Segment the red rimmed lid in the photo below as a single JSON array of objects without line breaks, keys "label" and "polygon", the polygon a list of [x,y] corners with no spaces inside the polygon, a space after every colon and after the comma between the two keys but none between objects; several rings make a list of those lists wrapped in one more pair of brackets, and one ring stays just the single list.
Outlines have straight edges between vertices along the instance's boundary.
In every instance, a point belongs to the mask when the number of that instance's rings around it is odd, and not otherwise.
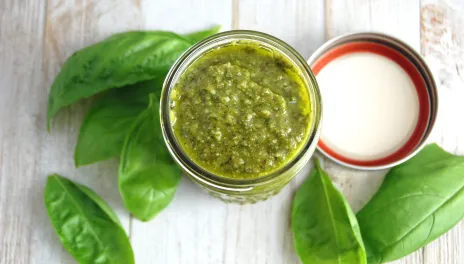
[{"label": "red rimmed lid", "polygon": [[[392,153],[382,157],[373,159],[358,159],[341,153],[330,147],[324,141],[322,137],[318,144],[318,148],[325,154],[335,160],[347,165],[364,168],[379,168],[388,166],[404,159],[414,152],[421,143],[427,130],[428,122],[430,114],[430,104],[429,95],[426,84],[421,74],[414,64],[404,55],[392,47],[375,42],[363,41],[357,41],[335,46],[322,54],[312,63],[311,67],[316,77],[320,73],[323,68],[336,59],[349,54],[353,54],[363,52],[371,53],[385,57],[397,64],[405,71],[411,80],[415,87],[419,104],[417,123],[412,133],[403,145],[397,149]],[[320,87],[321,91],[324,89],[330,89],[330,87]]]}]

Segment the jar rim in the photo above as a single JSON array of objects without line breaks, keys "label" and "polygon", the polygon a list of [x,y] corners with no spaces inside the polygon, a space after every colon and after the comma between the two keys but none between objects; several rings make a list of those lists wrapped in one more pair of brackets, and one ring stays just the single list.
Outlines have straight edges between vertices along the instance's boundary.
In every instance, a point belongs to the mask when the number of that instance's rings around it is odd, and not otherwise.
[{"label": "jar rim", "polygon": [[[164,140],[171,155],[178,164],[186,171],[193,175],[199,180],[210,185],[215,183],[242,186],[262,184],[278,178],[279,175],[291,168],[302,158],[315,140],[318,140],[318,130],[320,129],[322,116],[322,102],[320,93],[315,76],[304,58],[292,47],[283,41],[273,36],[262,32],[250,30],[230,30],[213,35],[199,42],[191,47],[178,58],[166,76],[161,93],[160,114],[161,126]],[[284,55],[300,70],[300,74],[310,97],[311,105],[311,121],[310,130],[304,144],[296,155],[284,165],[271,173],[255,178],[231,178],[225,177],[212,173],[198,165],[192,160],[188,156],[177,141],[170,118],[170,101],[171,91],[180,79],[183,73],[199,58],[206,52],[214,48],[232,42],[241,40],[254,41],[278,51]],[[224,189],[224,185],[219,188]]]}]

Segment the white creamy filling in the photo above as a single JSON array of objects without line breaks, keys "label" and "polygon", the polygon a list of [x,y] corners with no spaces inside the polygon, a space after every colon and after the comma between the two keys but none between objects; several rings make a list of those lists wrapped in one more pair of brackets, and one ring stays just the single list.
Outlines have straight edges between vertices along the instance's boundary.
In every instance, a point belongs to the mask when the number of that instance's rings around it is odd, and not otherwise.
[{"label": "white creamy filling", "polygon": [[317,80],[322,94],[323,110],[323,118],[321,139],[330,148],[339,154],[356,160],[373,160],[381,158],[393,153],[404,145],[412,134],[417,123],[419,112],[419,104],[417,92],[411,79],[404,69],[393,61],[383,56],[368,52],[358,52],[342,56],[331,61],[318,73]]}]

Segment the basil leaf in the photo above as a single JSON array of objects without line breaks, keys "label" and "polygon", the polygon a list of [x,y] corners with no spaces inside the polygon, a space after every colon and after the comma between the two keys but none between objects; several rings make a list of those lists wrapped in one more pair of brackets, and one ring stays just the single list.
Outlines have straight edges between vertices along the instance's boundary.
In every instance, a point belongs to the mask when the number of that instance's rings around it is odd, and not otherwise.
[{"label": "basil leaf", "polygon": [[126,139],[121,156],[119,172],[119,189],[126,207],[134,216],[143,221],[148,221],[154,217],[170,203],[175,193],[181,177],[181,172],[172,159],[163,141],[160,123],[159,112],[159,103],[157,98],[151,94],[149,108],[142,112],[134,123]]},{"label": "basil leaf", "polygon": [[356,218],[342,194],[334,187],[329,177],[321,168],[318,160],[314,159],[315,167],[312,171],[311,175],[301,186],[296,193],[293,203],[292,210],[292,228],[296,250],[300,258],[303,263],[326,263],[324,264],[336,263],[351,264],[366,263],[366,257],[364,247]]},{"label": "basil leaf", "polygon": [[79,263],[84,264],[88,263],[115,264],[134,264],[134,255],[128,238],[117,217],[107,204],[96,194],[86,187],[75,183],[57,174],[53,174],[48,177],[45,189],[45,204],[52,224],[64,246]]},{"label": "basil leaf", "polygon": [[[167,72],[161,70],[154,80],[127,86],[119,89],[107,91],[102,97],[96,99],[81,125],[78,141],[75,152],[75,163],[76,167],[93,163],[120,155],[123,143],[128,131],[136,117],[145,109],[148,102],[148,95],[151,93],[160,94],[163,82]],[[220,30],[220,25],[210,29],[193,33],[185,36],[191,41],[195,42],[216,33]]]},{"label": "basil leaf", "polygon": [[450,154],[444,151],[435,144],[427,146],[414,157],[389,171],[379,190],[364,208],[357,215],[365,243],[372,251],[373,256],[369,259],[369,263],[380,263],[395,260],[405,256],[424,246],[446,232],[459,222],[464,217],[464,157]]},{"label": "basil leaf", "polygon": [[194,43],[183,37],[170,32],[158,31],[135,31],[117,34],[100,42],[78,51],[68,58],[63,67],[52,84],[49,96],[47,122],[62,108],[81,99],[86,98],[108,89],[121,87],[131,84],[160,77],[167,72],[176,59],[188,48]]},{"label": "basil leaf", "polygon": [[109,218],[115,223],[122,227],[123,228],[121,223],[118,217],[105,201],[93,191],[87,187],[83,185],[77,184],[74,185],[82,192],[86,195],[98,205],[102,211],[106,213]]},{"label": "basil leaf", "polygon": [[219,32],[220,32],[221,28],[220,24],[209,29],[192,33],[185,35],[185,37],[194,42],[198,42],[206,38]]},{"label": "basil leaf", "polygon": [[93,163],[114,157],[120,156],[124,141],[133,123],[139,114],[146,109],[149,101],[149,94],[153,92],[160,93],[164,76],[153,81],[149,81],[127,86],[127,87],[115,90],[108,91],[99,98],[96,99],[86,116],[81,126],[74,157],[76,167]]}]

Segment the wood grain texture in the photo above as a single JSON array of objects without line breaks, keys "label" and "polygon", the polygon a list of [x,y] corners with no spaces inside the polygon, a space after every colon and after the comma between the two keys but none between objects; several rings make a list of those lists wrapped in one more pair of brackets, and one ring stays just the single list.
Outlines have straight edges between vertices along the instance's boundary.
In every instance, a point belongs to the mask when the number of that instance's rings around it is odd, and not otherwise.
[{"label": "wood grain texture", "polygon": [[[51,133],[47,133],[45,126],[46,107],[49,87],[67,57],[77,50],[117,32],[134,29],[162,29],[186,33],[219,24],[226,30],[234,28],[260,30],[279,37],[293,46],[307,59],[328,38],[354,31],[378,31],[393,35],[405,41],[424,55],[439,84],[440,106],[438,122],[430,140],[437,142],[450,152],[464,154],[464,82],[464,3],[460,0],[441,1],[437,0],[318,0],[185,0],[179,1],[127,0],[122,1],[100,0],[2,0],[0,6],[0,264],[34,264],[75,263],[71,256],[64,250],[51,226],[43,204],[43,189],[47,175],[56,172],[89,186],[102,196],[116,211],[131,238],[138,264],[152,263],[245,264],[249,263],[286,264],[299,263],[290,229],[290,208],[293,195],[312,167],[312,162],[279,194],[265,202],[242,206],[224,203],[208,195],[189,180],[184,178],[172,204],[151,222],[143,223],[132,218],[123,207],[117,188],[117,160],[110,161],[77,169],[73,166],[73,153],[80,124],[89,104],[86,100],[60,112],[52,123]],[[340,187],[355,211],[359,210],[375,192],[382,181],[385,171],[368,172],[346,169],[323,158],[324,164],[336,185]],[[464,222],[446,235],[410,256],[393,263],[428,264],[464,264]]]},{"label": "wood grain texture", "polygon": [[43,50],[43,42],[45,11],[45,2],[33,0],[27,1],[18,1],[9,0],[0,2],[0,151],[0,264],[14,263],[23,264],[30,263],[33,259],[30,242],[35,230],[35,222],[32,213],[35,209],[35,199],[42,199],[38,193],[40,188],[36,186],[40,161],[40,157],[37,153],[41,146],[40,132],[43,127],[41,123],[45,115],[44,103],[46,96],[46,90],[42,89],[43,79],[41,69]]},{"label": "wood grain texture", "polygon": [[[464,155],[464,122],[457,121],[456,117],[464,115],[464,79],[462,74],[464,69],[464,1],[438,1],[422,0],[421,5],[421,51],[432,71],[438,86],[439,104],[439,109],[437,122],[430,140],[436,142],[449,151],[457,154]],[[424,263],[443,263],[460,264],[464,262],[464,220],[456,227],[423,249],[423,255]]]}]

